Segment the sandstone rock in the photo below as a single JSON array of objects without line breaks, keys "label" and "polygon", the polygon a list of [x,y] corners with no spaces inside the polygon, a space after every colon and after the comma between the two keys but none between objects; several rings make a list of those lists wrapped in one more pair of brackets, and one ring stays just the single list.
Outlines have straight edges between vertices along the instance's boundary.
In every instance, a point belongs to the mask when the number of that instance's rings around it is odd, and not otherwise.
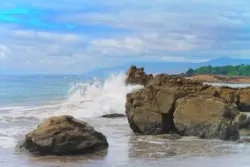
[{"label": "sandstone rock", "polygon": [[243,89],[239,90],[239,100],[238,107],[240,111],[246,112],[250,112],[250,88],[245,88],[247,89]]},{"label": "sandstone rock", "polygon": [[127,95],[126,109],[126,113],[130,126],[134,132],[142,134],[159,134],[173,132],[178,132],[184,135],[192,135],[204,138],[217,138],[225,140],[236,140],[239,136],[238,125],[241,128],[246,127],[246,123],[240,122],[235,120],[236,115],[241,111],[250,111],[250,88],[239,89],[227,87],[217,87],[209,85],[205,85],[201,82],[184,78],[183,76],[162,74],[157,75],[145,81],[148,75],[145,73],[143,68],[131,67],[127,80],[135,80],[135,83],[143,83],[144,88],[136,92],[131,93]]},{"label": "sandstone rock", "polygon": [[184,86],[187,87],[192,86],[190,87],[197,88],[199,86],[203,87],[203,84],[200,82],[195,81],[187,79],[181,76],[175,75],[160,74],[155,76],[150,80],[147,85],[152,86],[171,86],[180,87]]},{"label": "sandstone rock", "polygon": [[166,133],[174,130],[173,119],[173,113],[176,99],[177,99],[188,94],[185,91],[179,90],[176,88],[166,88],[159,91],[157,88],[151,87],[147,87],[145,88],[127,95],[126,112],[130,126],[134,132],[138,133],[147,134],[157,134]]},{"label": "sandstone rock", "polygon": [[190,136],[197,136],[208,139],[212,138],[216,138],[224,140],[237,140],[239,137],[239,133],[238,124],[234,120],[239,113],[238,109],[237,109],[236,105],[229,104],[221,99],[214,97],[200,96],[196,95],[194,96],[190,96],[179,99],[176,103],[176,108],[174,112],[174,123],[178,131],[181,135]]},{"label": "sandstone rock", "polygon": [[69,155],[90,153],[98,151],[107,148],[108,144],[105,136],[102,134],[94,130],[91,126],[84,122],[76,119],[70,116],[61,116],[57,117],[52,117],[47,120],[38,126],[35,130],[31,132],[26,135],[24,141],[19,143],[17,147],[23,150],[27,150],[31,153],[35,155]]},{"label": "sandstone rock", "polygon": [[144,72],[144,68],[138,68],[135,66],[131,66],[128,72],[127,73],[126,84],[133,84],[146,85],[153,77],[153,75],[148,75]]},{"label": "sandstone rock", "polygon": [[210,86],[209,88],[205,89],[200,93],[202,94],[209,95],[220,98],[224,100],[229,103],[233,103],[238,104],[239,102],[239,97],[240,99],[238,92],[237,94],[237,89],[232,88],[228,87],[218,87]]},{"label": "sandstone rock", "polygon": [[163,87],[158,93],[157,92],[156,99],[159,109],[160,113],[168,114],[168,113],[172,114],[173,113],[175,108],[175,104],[176,100],[180,98],[188,95],[189,93],[183,90],[179,90],[176,88]]},{"label": "sandstone rock", "polygon": [[140,90],[127,95],[126,109],[126,113],[130,126],[133,131],[137,133],[148,134],[160,134],[162,131],[163,120],[162,115],[159,111],[158,105],[157,105],[155,92],[156,90],[150,88],[146,88],[141,90]]}]

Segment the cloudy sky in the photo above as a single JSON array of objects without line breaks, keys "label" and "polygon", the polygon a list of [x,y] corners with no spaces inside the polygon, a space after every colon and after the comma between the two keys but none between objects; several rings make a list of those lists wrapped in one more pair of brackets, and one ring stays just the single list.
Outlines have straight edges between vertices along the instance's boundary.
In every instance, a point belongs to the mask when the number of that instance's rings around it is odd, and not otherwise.
[{"label": "cloudy sky", "polygon": [[0,73],[78,73],[87,71],[102,67],[114,66],[135,61],[187,61],[196,62],[203,61],[220,57],[245,58],[250,58],[250,4],[249,0],[151,0],[83,0],[13,0],[0,2]]}]

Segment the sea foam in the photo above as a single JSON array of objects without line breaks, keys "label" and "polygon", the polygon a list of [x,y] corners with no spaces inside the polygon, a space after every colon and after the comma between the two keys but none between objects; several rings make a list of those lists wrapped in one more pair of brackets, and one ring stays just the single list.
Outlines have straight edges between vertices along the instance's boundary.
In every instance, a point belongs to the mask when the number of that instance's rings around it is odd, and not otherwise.
[{"label": "sea foam", "polygon": [[[68,92],[68,97],[62,101],[50,102],[46,105],[36,106],[16,106],[4,107],[0,108],[0,147],[13,147],[13,144],[16,143],[19,137],[36,127],[40,122],[47,118],[52,116],[65,115],[71,115],[77,118],[83,119],[93,117],[99,117],[105,114],[120,113],[125,115],[125,109],[126,97],[127,93],[137,90],[144,86],[138,85],[126,85],[125,82],[126,74],[116,74],[118,75],[113,75],[104,80],[95,79],[88,81],[84,83],[74,83]],[[8,139],[9,142],[2,142]]]},{"label": "sea foam", "polygon": [[139,89],[143,87],[140,85],[126,85],[125,82],[126,75],[121,73],[122,74],[113,75],[104,80],[95,79],[84,83],[76,83],[69,89],[68,98],[62,101],[58,101],[53,103],[48,103],[48,105],[36,106],[31,107],[29,106],[16,106],[6,107],[0,108],[0,120],[4,121],[3,117],[4,118],[31,118],[36,118],[40,120],[51,116],[64,115],[71,115],[79,118],[90,117],[98,117],[105,114],[119,113],[124,114],[125,110],[126,94]]}]

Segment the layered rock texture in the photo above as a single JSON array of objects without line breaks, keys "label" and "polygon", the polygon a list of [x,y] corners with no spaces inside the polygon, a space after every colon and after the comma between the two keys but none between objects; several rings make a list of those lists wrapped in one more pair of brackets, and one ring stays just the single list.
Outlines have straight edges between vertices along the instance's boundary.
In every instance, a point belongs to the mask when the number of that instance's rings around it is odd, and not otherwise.
[{"label": "layered rock texture", "polygon": [[71,116],[60,116],[58,117],[52,117],[47,120],[41,124],[33,131],[26,135],[24,140],[19,143],[17,147],[22,150],[27,150],[31,153],[35,155],[72,155],[79,154],[92,153],[104,149],[108,147],[107,138],[102,134],[93,129],[91,126],[84,122],[76,119]]},{"label": "layered rock texture", "polygon": [[134,132],[142,134],[178,133],[185,136],[196,136],[209,139],[212,138],[216,138],[224,140],[237,140],[239,137],[239,124],[236,120],[241,110],[243,112],[250,111],[250,88],[239,89],[235,89],[227,87],[216,87],[205,85],[201,82],[193,80],[186,79],[182,76],[162,74],[156,75],[155,76],[146,74],[143,68],[139,68],[132,66],[128,72],[126,83],[129,84],[139,84],[144,85],[144,88],[127,95],[126,112],[130,126]]}]

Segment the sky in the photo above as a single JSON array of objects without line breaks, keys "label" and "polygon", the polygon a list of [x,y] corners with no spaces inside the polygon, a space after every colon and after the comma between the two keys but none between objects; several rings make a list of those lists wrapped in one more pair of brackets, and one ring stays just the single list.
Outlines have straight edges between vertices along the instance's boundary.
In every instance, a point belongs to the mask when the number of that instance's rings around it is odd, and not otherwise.
[{"label": "sky", "polygon": [[0,73],[81,73],[93,70],[97,68],[116,66],[136,61],[196,62],[200,62],[221,57],[238,58],[250,58],[250,5],[248,0],[157,0],[90,0],[13,0],[0,2]]}]

